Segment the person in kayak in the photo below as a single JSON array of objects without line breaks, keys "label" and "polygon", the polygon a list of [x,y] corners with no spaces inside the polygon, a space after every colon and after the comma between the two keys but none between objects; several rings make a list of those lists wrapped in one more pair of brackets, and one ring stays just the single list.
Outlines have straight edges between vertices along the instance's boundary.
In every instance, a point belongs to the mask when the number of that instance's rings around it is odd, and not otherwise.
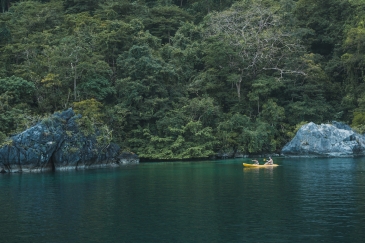
[{"label": "person in kayak", "polygon": [[257,159],[253,159],[252,162],[255,162],[252,164],[259,165],[259,161]]},{"label": "person in kayak", "polygon": [[273,165],[273,161],[271,157],[269,157],[269,160],[263,165]]}]

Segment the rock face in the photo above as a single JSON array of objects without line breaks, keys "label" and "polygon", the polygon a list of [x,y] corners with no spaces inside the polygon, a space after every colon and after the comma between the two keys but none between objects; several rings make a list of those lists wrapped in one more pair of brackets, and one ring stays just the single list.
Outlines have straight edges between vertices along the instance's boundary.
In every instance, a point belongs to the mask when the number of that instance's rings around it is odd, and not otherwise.
[{"label": "rock face", "polygon": [[120,159],[120,149],[118,145],[114,144],[110,144],[107,146],[100,146],[97,141],[97,134],[86,136],[80,131],[76,121],[82,116],[76,115],[71,108],[61,113],[56,113],[49,118],[43,120],[34,126],[21,133],[11,137],[11,142],[0,148],[0,171],[5,172],[28,172],[60,170],[88,168],[111,166],[116,166],[127,163],[139,163],[138,156],[135,155],[130,158],[123,157],[124,159]]},{"label": "rock face", "polygon": [[365,155],[365,137],[362,135],[355,132],[348,126],[338,122],[334,122],[331,124],[325,124],[317,125],[312,122],[301,127],[293,139],[285,145],[281,152],[285,156],[302,156],[331,157],[347,157],[352,156]]}]

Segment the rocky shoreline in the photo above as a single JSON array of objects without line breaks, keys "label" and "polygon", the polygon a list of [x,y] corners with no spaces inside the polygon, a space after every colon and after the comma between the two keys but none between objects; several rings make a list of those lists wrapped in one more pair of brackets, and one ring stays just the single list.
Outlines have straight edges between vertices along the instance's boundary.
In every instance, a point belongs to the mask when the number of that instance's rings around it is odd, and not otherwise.
[{"label": "rocky shoreline", "polygon": [[346,157],[365,156],[365,136],[355,132],[350,126],[339,122],[333,121],[332,124],[324,124],[318,125],[312,122],[302,126],[298,131],[293,139],[282,148],[281,155],[287,157]]},{"label": "rocky shoreline", "polygon": [[[119,146],[113,143],[101,146],[98,142],[98,132],[91,135],[85,135],[79,128],[77,121],[82,115],[76,115],[71,108],[63,112],[57,113],[19,134],[13,136],[4,144],[0,148],[0,173],[15,172],[34,172],[53,171],[76,170],[80,169],[114,167],[131,164],[138,164],[140,160],[136,154],[121,151]],[[262,158],[270,156],[275,157],[280,156],[297,158],[318,157],[352,157],[365,155],[365,136],[357,133],[351,129],[348,125],[335,121],[330,124],[324,124],[318,125],[312,122],[304,125],[300,128],[293,139],[283,147],[281,154],[246,155],[238,152],[224,153],[220,153],[210,159],[222,158],[247,158],[251,157]]]},{"label": "rocky shoreline", "polygon": [[53,114],[50,118],[47,118],[21,133],[11,137],[4,145],[0,147],[0,172],[32,172],[57,171],[75,169],[97,168],[101,167],[116,166],[132,163],[132,164],[139,163],[139,159],[137,155],[131,153],[121,152],[120,147],[115,144],[100,144],[97,139],[99,135],[98,131],[90,135],[85,135],[78,127],[77,120],[81,118],[81,114],[76,116],[72,108],[62,112]]}]

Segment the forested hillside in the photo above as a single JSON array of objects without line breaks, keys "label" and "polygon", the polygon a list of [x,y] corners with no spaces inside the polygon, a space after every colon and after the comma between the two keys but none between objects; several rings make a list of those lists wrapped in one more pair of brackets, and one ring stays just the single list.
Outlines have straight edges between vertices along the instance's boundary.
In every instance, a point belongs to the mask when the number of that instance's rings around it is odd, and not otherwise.
[{"label": "forested hillside", "polygon": [[10,135],[25,129],[41,118],[70,107],[84,116],[81,121],[83,128],[99,127],[107,138],[119,144],[123,150],[137,153],[142,158],[163,159],[204,158],[219,152],[238,151],[248,154],[276,152],[291,139],[299,125],[309,121],[320,123],[334,120],[346,122],[361,132],[365,132],[365,0],[124,0],[0,0],[0,142]]}]

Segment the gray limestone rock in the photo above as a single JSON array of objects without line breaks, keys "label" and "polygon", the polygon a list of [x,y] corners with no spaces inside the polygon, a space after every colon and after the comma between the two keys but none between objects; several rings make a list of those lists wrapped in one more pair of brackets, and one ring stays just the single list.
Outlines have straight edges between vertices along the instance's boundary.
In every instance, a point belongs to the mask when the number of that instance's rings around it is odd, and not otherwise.
[{"label": "gray limestone rock", "polygon": [[[72,108],[60,113],[56,113],[49,118],[43,120],[34,126],[21,133],[11,137],[11,143],[0,147],[0,171],[5,172],[31,172],[53,170],[80,169],[87,168],[95,168],[109,166],[118,166],[120,164],[120,149],[118,145],[114,144],[110,144],[107,146],[100,146],[97,141],[98,133],[86,136],[78,129],[77,120],[82,117],[74,113]],[[138,156],[133,155],[133,163],[139,162]],[[124,163],[129,159],[126,159],[122,162]]]},{"label": "gray limestone rock", "polygon": [[300,128],[294,138],[288,143],[284,147],[281,152],[283,156],[298,156],[335,157],[345,157],[356,156],[365,154],[365,140],[364,136],[355,132],[347,125],[338,122],[334,122],[331,124],[324,124],[318,125],[312,122],[310,122]]}]

